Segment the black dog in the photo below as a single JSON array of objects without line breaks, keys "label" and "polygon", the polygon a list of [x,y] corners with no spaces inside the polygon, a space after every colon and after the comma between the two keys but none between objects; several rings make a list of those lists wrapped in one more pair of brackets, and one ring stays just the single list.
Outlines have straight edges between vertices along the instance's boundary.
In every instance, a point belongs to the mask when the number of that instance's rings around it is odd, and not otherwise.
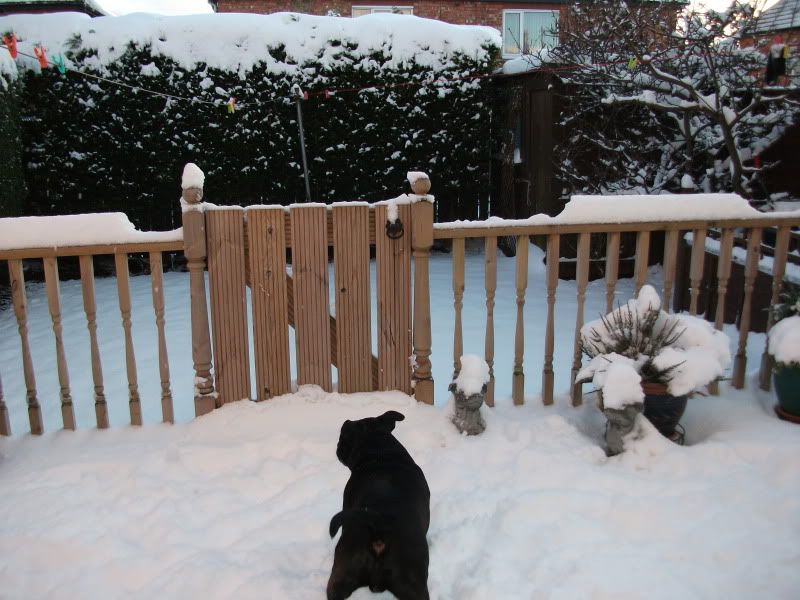
[{"label": "black dog", "polygon": [[343,600],[359,587],[368,586],[372,592],[390,591],[400,600],[429,600],[427,582],[429,558],[426,536],[430,519],[430,492],[424,474],[403,446],[392,434],[396,422],[404,419],[404,415],[394,411],[389,411],[380,416],[353,421],[347,420],[342,426],[336,452],[338,459],[352,471],[343,493],[343,510],[335,515],[330,522],[331,538],[342,527],[342,535],[336,546],[332,571],[327,586],[327,600]]}]

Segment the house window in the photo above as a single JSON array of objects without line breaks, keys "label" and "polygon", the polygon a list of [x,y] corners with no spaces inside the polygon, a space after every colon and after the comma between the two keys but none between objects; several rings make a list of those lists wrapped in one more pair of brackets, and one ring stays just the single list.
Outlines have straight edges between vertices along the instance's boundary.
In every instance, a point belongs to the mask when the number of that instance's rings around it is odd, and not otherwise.
[{"label": "house window", "polygon": [[527,54],[540,49],[557,45],[558,39],[556,32],[559,20],[559,12],[547,10],[527,10],[523,11],[507,10],[503,12],[503,54],[507,57],[523,54]]},{"label": "house window", "polygon": [[362,6],[352,5],[352,17],[358,17],[370,14],[383,13],[400,14],[413,15],[413,6],[393,6],[389,5],[383,6]]}]

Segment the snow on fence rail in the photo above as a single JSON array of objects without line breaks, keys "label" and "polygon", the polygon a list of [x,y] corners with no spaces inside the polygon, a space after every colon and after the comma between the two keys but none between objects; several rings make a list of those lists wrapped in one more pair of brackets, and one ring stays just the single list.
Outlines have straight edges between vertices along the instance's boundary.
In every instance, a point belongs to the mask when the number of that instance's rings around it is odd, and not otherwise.
[{"label": "snow on fence rail", "polygon": [[[37,259],[43,262],[48,306],[54,334],[63,427],[76,428],[63,334],[57,258],[79,256],[82,298],[89,338],[97,427],[109,427],[101,356],[97,340],[98,319],[94,288],[93,256],[114,255],[119,309],[122,320],[130,418],[134,426],[143,422],[133,341],[128,261],[130,253],[146,253],[150,265],[153,306],[157,333],[163,421],[173,422],[172,390],[165,332],[162,253],[183,251],[189,271],[193,382],[181,381],[178,386],[194,385],[194,414],[204,415],[225,403],[245,399],[263,400],[291,391],[289,327],[294,327],[297,384],[313,383],[332,390],[332,366],[337,368],[340,393],[392,389],[412,393],[420,401],[433,403],[429,259],[434,240],[452,241],[453,341],[453,374],[458,374],[463,347],[463,322],[466,239],[484,239],[485,359],[491,369],[486,403],[494,405],[495,373],[509,369],[513,402],[523,404],[526,389],[525,310],[529,276],[528,251],[517,252],[514,281],[516,309],[512,365],[495,365],[495,299],[497,292],[497,239],[512,235],[527,250],[531,236],[540,236],[547,253],[543,295],[546,318],[542,364],[527,368],[541,370],[541,401],[551,405],[554,393],[555,310],[561,250],[568,238],[576,240],[576,322],[572,346],[571,395],[573,405],[582,402],[582,389],[574,380],[582,364],[578,333],[583,324],[590,263],[590,248],[601,245],[605,255],[606,309],[611,309],[620,273],[620,247],[623,234],[636,235],[634,276],[637,292],[648,280],[648,258],[653,232],[664,232],[663,288],[664,306],[668,311],[676,282],[679,241],[687,231],[702,241],[711,227],[720,229],[715,326],[721,328],[733,257],[734,231],[745,231],[747,240],[738,346],[732,380],[737,389],[744,386],[750,311],[764,228],[777,228],[772,274],[772,301],[776,300],[782,286],[792,228],[800,227],[800,213],[759,214],[734,195],[714,195],[624,198],[575,197],[558,217],[538,215],[526,220],[434,224],[430,181],[421,173],[408,174],[414,193],[383,203],[308,204],[289,207],[218,207],[202,202],[202,177],[189,168],[182,184],[183,229],[153,235],[134,231],[123,214],[0,220],[0,260],[7,261],[11,277],[12,301],[19,334],[30,431],[37,434],[44,430],[29,337],[23,259]],[[689,258],[690,312],[696,313],[704,262],[704,243],[695,243]],[[370,246],[376,251],[377,345],[373,354],[371,338]],[[9,415],[0,383],[0,434],[11,434]],[[331,313],[327,252],[333,247],[335,313]],[[761,386],[768,387],[771,365],[765,352],[761,364]],[[252,324],[248,316],[246,288],[250,288]]]}]

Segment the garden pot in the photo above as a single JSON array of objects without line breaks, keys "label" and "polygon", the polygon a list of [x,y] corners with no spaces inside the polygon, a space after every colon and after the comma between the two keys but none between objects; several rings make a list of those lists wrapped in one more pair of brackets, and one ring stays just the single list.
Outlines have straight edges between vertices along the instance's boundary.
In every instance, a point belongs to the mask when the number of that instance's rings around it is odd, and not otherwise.
[{"label": "garden pot", "polygon": [[675,429],[684,413],[689,395],[674,396],[667,393],[667,386],[663,384],[643,382],[642,387],[645,394],[643,414],[655,427],[661,434],[670,439],[677,437]]},{"label": "garden pot", "polygon": [[796,422],[800,422],[800,367],[777,365],[774,372],[774,381],[776,393],[778,400],[779,416]]}]

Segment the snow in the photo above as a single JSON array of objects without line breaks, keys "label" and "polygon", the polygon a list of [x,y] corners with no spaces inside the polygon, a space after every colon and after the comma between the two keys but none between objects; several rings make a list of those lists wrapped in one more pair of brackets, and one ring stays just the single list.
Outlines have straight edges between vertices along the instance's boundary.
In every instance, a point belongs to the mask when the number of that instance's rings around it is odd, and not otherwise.
[{"label": "snow", "polygon": [[[313,62],[327,70],[341,64],[342,45],[354,45],[364,64],[373,63],[372,55],[384,53],[384,63],[373,65],[380,69],[394,68],[413,60],[421,67],[436,72],[454,65],[453,58],[459,53],[478,58],[489,56],[484,46],[500,47],[501,40],[498,31],[488,27],[451,25],[437,20],[401,15],[369,15],[357,19],[315,16],[295,13],[276,13],[267,15],[226,13],[185,16],[163,16],[139,13],[124,16],[92,18],[78,13],[57,13],[45,15],[11,15],[0,18],[0,31],[14,30],[20,42],[20,51],[29,53],[34,44],[42,43],[50,53],[65,53],[72,38],[79,34],[84,48],[96,51],[95,66],[102,68],[119,59],[131,42],[141,47],[150,46],[152,55],[169,57],[190,70],[200,64],[245,75],[260,61],[266,61],[269,72],[299,74],[305,63]],[[285,48],[286,60],[280,62],[271,56],[270,50],[281,46]],[[340,46],[330,45],[330,40],[340,40]]]},{"label": "snow", "polygon": [[198,188],[202,189],[204,185],[205,176],[202,170],[194,163],[187,163],[184,168],[182,176],[182,189]]},{"label": "snow", "polygon": [[181,241],[182,237],[182,228],[161,232],[144,232],[137,230],[124,213],[95,213],[91,214],[65,215],[41,217],[0,218],[0,250],[35,248],[54,248],[68,246],[126,244]]},{"label": "snow", "polygon": [[412,185],[417,181],[421,179],[430,179],[426,172],[422,172],[412,171],[407,173],[407,178],[408,182]]},{"label": "snow", "polygon": [[[552,217],[545,214],[537,214],[525,219],[502,219],[494,216],[482,221],[457,221],[434,224],[435,229],[499,227],[510,225],[545,225],[594,223],[661,222],[692,220],[746,219],[764,216],[739,195],[726,193],[702,193],[698,194],[625,195],[592,196],[574,194],[559,215]],[[779,216],[795,217],[800,216],[800,209],[790,212],[771,212],[770,216]]]},{"label": "snow", "polygon": [[457,387],[468,397],[480,393],[484,385],[490,381],[489,370],[489,366],[483,358],[477,355],[469,354],[460,357],[460,362],[461,368],[458,375],[454,381]]},{"label": "snow", "polygon": [[620,409],[629,404],[641,404],[644,400],[644,393],[641,386],[641,377],[636,369],[630,364],[620,361],[612,361],[606,369],[606,380],[601,388],[603,392],[604,406],[611,409]]},{"label": "snow", "polygon": [[[793,598],[800,583],[796,523],[800,508],[800,483],[795,465],[785,459],[800,452],[796,426],[779,421],[772,411],[775,394],[760,391],[754,378],[766,338],[753,334],[748,339],[748,389],[738,392],[722,381],[720,397],[692,398],[683,419],[689,445],[682,448],[662,438],[645,422],[622,456],[607,458],[602,448],[605,421],[588,393],[583,407],[572,408],[568,395],[577,304],[575,281],[559,281],[555,309],[555,406],[544,407],[538,394],[546,323],[546,304],[535,290],[546,289],[542,250],[529,246],[529,289],[525,310],[526,404],[515,408],[510,398],[516,308],[514,259],[497,256],[498,284],[495,311],[496,407],[482,410],[488,428],[481,436],[460,436],[452,425],[446,389],[452,373],[452,257],[439,254],[431,256],[433,338],[431,359],[438,403],[429,408],[399,393],[329,395],[312,386],[262,404],[239,402],[192,421],[193,403],[188,273],[164,273],[167,340],[177,425],[161,425],[157,343],[149,277],[131,277],[133,334],[145,427],[129,427],[124,345],[114,278],[97,278],[98,329],[111,430],[95,431],[93,390],[80,281],[61,281],[63,325],[78,432],[62,432],[52,327],[43,284],[27,283],[30,338],[46,432],[40,439],[26,435],[25,390],[14,311],[0,299],[0,371],[15,437],[0,440],[0,564],[4,594],[11,598],[306,598],[323,597],[335,543],[326,533],[330,517],[341,508],[341,493],[349,473],[334,457],[341,422],[399,409],[407,417],[394,432],[424,470],[432,491],[430,590],[433,598],[475,600],[490,598]],[[485,318],[484,255],[467,245],[463,317],[465,354],[483,354]],[[605,281],[588,284],[585,314],[597,314],[605,307]],[[631,297],[635,283],[627,278],[617,283],[617,298]],[[360,590],[352,599],[388,598]],[[654,267],[647,277],[657,286],[662,274]]]},{"label": "snow", "polygon": [[768,347],[769,353],[774,357],[776,362],[786,365],[792,364],[796,365],[800,365],[800,315],[795,315],[785,318],[777,322],[769,332]]}]

